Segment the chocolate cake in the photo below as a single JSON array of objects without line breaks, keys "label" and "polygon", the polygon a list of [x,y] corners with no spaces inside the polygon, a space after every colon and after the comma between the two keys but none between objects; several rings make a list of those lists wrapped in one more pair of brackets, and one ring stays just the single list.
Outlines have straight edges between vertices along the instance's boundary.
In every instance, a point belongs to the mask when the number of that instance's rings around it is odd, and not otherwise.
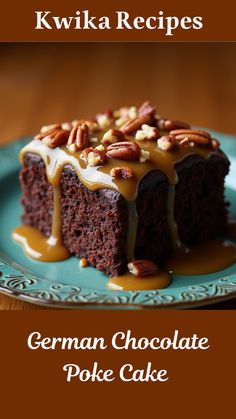
[{"label": "chocolate cake", "polygon": [[[227,204],[224,198],[224,181],[229,169],[229,161],[220,149],[218,141],[205,131],[193,130],[185,122],[175,121],[157,116],[155,108],[146,101],[139,109],[135,107],[124,107],[116,111],[109,111],[96,115],[93,120],[77,120],[72,122],[43,127],[41,131],[21,152],[22,169],[20,175],[23,196],[21,201],[24,208],[23,223],[39,230],[47,238],[52,236],[61,239],[64,247],[72,254],[87,259],[90,265],[112,277],[123,274],[127,269],[127,263],[131,260],[148,260],[160,265],[179,243],[189,246],[200,244],[225,233],[227,221]],[[57,206],[57,222],[55,222],[56,214],[55,206]]]}]

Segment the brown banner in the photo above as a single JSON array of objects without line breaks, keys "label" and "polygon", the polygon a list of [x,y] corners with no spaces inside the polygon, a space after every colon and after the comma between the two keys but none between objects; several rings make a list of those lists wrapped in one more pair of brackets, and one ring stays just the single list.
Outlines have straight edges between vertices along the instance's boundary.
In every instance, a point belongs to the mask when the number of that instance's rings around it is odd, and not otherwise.
[{"label": "brown banner", "polygon": [[0,41],[7,41],[132,41],[235,41],[235,2],[231,0],[226,0],[222,7],[218,7],[210,1],[200,0],[196,3],[183,0],[177,1],[170,0],[158,2],[148,0],[144,2],[130,1],[80,1],[72,0],[68,2],[59,2],[55,0],[37,1],[22,0],[21,2],[15,2],[13,7],[10,2],[5,2],[1,5],[0,22]]},{"label": "brown banner", "polygon": [[[174,312],[140,311],[136,312],[104,311],[68,312],[60,311],[35,312],[27,312],[1,312],[1,417],[17,417],[23,413],[26,418],[43,416],[48,417],[68,417],[72,414],[88,417],[108,417],[120,414],[124,417],[137,415],[162,414],[169,418],[172,414],[184,417],[229,417],[234,408],[234,380],[236,369],[234,361],[236,312],[198,311],[186,312],[182,311]],[[111,379],[106,381],[101,371],[113,370],[105,376]],[[72,375],[68,381],[68,372],[69,368]],[[77,338],[70,341],[61,338]],[[93,338],[100,338],[100,343]],[[155,380],[159,372],[159,380]],[[104,380],[99,381],[98,376]]]}]

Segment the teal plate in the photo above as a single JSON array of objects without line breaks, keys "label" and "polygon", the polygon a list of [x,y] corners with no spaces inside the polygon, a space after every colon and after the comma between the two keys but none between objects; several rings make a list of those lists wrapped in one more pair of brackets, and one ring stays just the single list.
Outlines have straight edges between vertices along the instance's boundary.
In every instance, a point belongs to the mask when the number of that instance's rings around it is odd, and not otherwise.
[{"label": "teal plate", "polygon": [[[32,303],[59,308],[123,308],[127,309],[152,308],[191,308],[236,297],[236,264],[216,273],[206,275],[186,276],[174,276],[172,283],[168,288],[160,290],[151,290],[135,292],[127,291],[113,291],[106,289],[107,279],[105,275],[91,267],[85,269],[80,268],[78,258],[72,257],[65,261],[54,263],[46,263],[34,261],[26,257],[21,247],[13,242],[11,238],[11,230],[20,223],[20,217],[22,210],[20,204],[20,191],[18,179],[19,167],[18,154],[21,147],[31,139],[24,138],[0,150],[0,292]],[[226,192],[227,198],[231,203],[231,210],[232,216],[236,217],[236,139],[228,135],[213,133],[221,141],[222,147],[229,157],[231,162],[231,170],[226,182]]]}]

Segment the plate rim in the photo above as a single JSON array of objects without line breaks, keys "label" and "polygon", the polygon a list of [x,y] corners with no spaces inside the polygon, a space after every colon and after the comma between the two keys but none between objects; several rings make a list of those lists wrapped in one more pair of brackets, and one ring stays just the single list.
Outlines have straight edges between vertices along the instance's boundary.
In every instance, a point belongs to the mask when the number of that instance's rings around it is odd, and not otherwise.
[{"label": "plate rim", "polygon": [[[55,299],[49,295],[47,299],[40,296],[40,290],[38,290],[38,295],[34,294],[35,289],[26,291],[20,287],[26,286],[19,283],[12,286],[5,285],[17,278],[26,281],[31,277],[38,281],[46,280],[43,276],[37,275],[31,275],[26,268],[24,273],[14,262],[14,268],[4,256],[0,258],[0,293],[4,294],[29,303],[55,309],[65,308],[69,309],[84,308],[106,308],[139,309],[187,309],[196,308],[228,300],[236,297],[236,273],[226,277],[215,280],[208,281],[204,284],[185,286],[184,289],[186,294],[183,300],[179,300],[171,299],[171,295],[164,294],[162,302],[159,293],[163,290],[151,290],[143,291],[144,297],[149,294],[151,297],[151,302],[144,303],[136,301],[132,296],[142,294],[139,292],[127,292],[122,294],[124,298],[125,302],[112,300],[111,294],[107,295],[105,291],[101,290],[96,290],[97,293],[107,297],[107,301],[97,300],[99,301],[86,300],[86,297],[81,294],[82,301],[71,300]],[[0,179],[6,175],[17,169],[16,159],[18,159],[18,153],[21,147],[33,137],[28,135],[0,148],[1,165],[0,166]],[[221,133],[216,133],[232,141],[235,136]],[[211,294],[207,294],[211,285],[215,285],[215,293]],[[95,291],[77,286],[78,293],[81,289],[92,293]],[[194,291],[197,293],[200,288],[200,297],[194,298]],[[2,272],[3,267],[7,267],[7,273]],[[20,275],[14,275],[11,270],[18,272]],[[56,286],[55,280],[50,286]],[[59,282],[63,286],[70,286]],[[217,286],[220,288],[217,293]],[[190,296],[187,296],[188,291]],[[70,288],[77,288],[72,286]]]}]

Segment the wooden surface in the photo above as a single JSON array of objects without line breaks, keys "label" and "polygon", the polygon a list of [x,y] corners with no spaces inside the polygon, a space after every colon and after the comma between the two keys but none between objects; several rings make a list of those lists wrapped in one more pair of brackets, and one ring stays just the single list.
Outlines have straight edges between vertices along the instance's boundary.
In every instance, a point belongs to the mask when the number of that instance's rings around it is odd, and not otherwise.
[{"label": "wooden surface", "polygon": [[[118,107],[124,104],[138,104],[147,98],[157,104],[159,113],[163,115],[186,120],[193,124],[207,127],[236,135],[235,113],[236,109],[236,43],[179,43],[162,44],[158,43],[96,44],[77,43],[71,44],[33,44],[0,44],[0,146],[22,136],[34,133],[44,124],[83,117],[91,116],[99,110]],[[30,309],[39,307],[0,295],[0,309]],[[231,309],[236,308],[235,300],[210,307]]]}]

